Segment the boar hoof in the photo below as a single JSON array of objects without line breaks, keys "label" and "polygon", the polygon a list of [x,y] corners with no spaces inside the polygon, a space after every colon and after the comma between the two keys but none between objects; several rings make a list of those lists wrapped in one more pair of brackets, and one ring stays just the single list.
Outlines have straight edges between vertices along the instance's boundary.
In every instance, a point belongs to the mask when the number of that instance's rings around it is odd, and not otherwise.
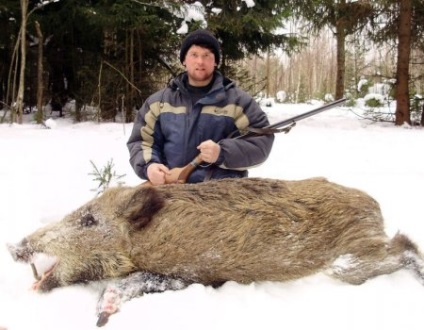
[{"label": "boar hoof", "polygon": [[96,324],[96,326],[101,327],[105,325],[108,321],[110,314],[107,312],[103,312],[99,314],[98,320]]}]

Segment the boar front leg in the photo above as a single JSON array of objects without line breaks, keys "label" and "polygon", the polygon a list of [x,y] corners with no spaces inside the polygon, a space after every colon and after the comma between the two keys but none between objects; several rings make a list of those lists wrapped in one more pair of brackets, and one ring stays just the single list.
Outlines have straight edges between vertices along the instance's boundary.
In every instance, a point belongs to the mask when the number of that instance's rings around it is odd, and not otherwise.
[{"label": "boar front leg", "polygon": [[128,276],[114,281],[108,284],[101,294],[97,306],[97,313],[98,317],[97,326],[101,327],[107,323],[110,315],[116,313],[123,303],[135,297],[141,296],[145,293],[163,292],[169,290],[180,290],[185,288],[192,283],[182,279],[149,272],[143,272],[138,272],[132,273]]}]

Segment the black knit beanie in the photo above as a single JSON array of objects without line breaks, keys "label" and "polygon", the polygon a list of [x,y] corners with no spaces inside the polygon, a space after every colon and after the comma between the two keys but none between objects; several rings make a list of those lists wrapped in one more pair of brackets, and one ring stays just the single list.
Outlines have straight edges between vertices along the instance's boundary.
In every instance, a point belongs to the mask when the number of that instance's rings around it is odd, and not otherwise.
[{"label": "black knit beanie", "polygon": [[219,65],[220,57],[220,46],[218,41],[211,32],[203,29],[199,29],[194,31],[187,35],[187,37],[183,40],[180,52],[180,60],[183,64],[187,52],[192,45],[206,45],[211,48],[215,56],[215,63]]}]

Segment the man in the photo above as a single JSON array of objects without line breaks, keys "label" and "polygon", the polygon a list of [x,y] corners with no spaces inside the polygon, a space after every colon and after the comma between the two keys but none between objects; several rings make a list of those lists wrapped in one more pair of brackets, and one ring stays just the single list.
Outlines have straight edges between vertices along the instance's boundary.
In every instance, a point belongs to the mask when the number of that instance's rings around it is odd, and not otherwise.
[{"label": "man", "polygon": [[248,176],[247,169],[262,163],[266,160],[271,150],[274,139],[272,134],[236,139],[230,138],[238,135],[248,127],[261,128],[269,125],[266,115],[249,95],[237,87],[234,82],[223,76],[216,68],[220,60],[220,49],[219,42],[209,31],[200,29],[191,33],[184,39],[180,52],[180,60],[187,70],[174,78],[167,87],[150,96],[137,113],[132,132],[127,144],[130,154],[130,163],[139,177],[149,181],[154,185],[164,184],[171,169],[185,166],[199,154],[202,162],[189,177],[188,183],[196,183],[211,179]]}]

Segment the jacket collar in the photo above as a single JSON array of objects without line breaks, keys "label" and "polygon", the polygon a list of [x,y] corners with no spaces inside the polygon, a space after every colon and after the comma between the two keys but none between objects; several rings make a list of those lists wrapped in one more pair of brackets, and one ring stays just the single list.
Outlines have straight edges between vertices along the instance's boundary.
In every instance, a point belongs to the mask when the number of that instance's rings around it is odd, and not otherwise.
[{"label": "jacket collar", "polygon": [[[228,78],[224,77],[220,71],[216,70],[214,72],[214,83],[211,89],[208,94],[213,94],[221,90],[225,91],[235,86],[234,82]],[[187,72],[182,72],[173,79],[169,83],[168,87],[174,90],[180,90],[183,94],[188,93],[186,86],[188,81],[188,77]]]}]

